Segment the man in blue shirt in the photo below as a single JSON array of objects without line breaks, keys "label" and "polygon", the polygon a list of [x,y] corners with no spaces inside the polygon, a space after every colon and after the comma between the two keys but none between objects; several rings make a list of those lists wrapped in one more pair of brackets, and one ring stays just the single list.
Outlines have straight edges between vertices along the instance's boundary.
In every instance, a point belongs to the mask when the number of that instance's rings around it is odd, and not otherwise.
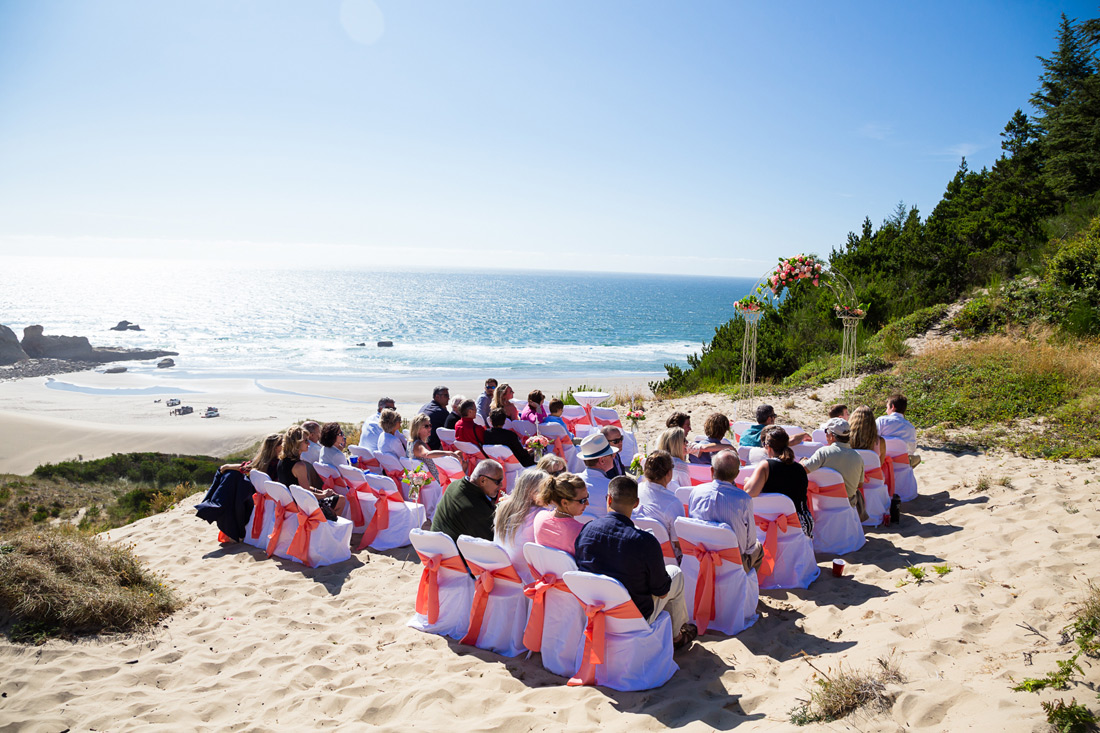
[{"label": "man in blue shirt", "polygon": [[477,400],[477,411],[488,424],[490,414],[490,407],[494,391],[496,390],[498,383],[496,379],[490,378],[486,380],[484,390]]},{"label": "man in blue shirt", "polygon": [[733,483],[739,472],[740,465],[738,456],[733,450],[717,452],[712,462],[714,481],[694,487],[690,496],[688,513],[691,518],[722,524],[730,527],[736,534],[746,573],[759,566],[763,557],[763,549],[757,540],[757,534],[751,498]]},{"label": "man in blue shirt", "polygon": [[631,476],[618,476],[609,483],[607,499],[608,515],[585,524],[575,542],[575,558],[579,569],[612,577],[623,584],[642,616],[652,624],[662,611],[668,611],[672,622],[674,648],[679,649],[689,645],[698,635],[697,626],[689,623],[684,596],[684,581],[679,566],[665,564],[660,545],[653,534],[636,529],[629,516],[639,504],[637,483]]}]

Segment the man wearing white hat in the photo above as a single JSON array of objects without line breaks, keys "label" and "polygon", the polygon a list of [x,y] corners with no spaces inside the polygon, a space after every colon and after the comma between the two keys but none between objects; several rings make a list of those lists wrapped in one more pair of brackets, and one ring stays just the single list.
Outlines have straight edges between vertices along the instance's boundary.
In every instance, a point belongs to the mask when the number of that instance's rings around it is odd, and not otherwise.
[{"label": "man wearing white hat", "polygon": [[859,453],[848,445],[850,429],[849,423],[841,418],[830,418],[823,427],[827,441],[827,445],[819,449],[810,457],[802,462],[807,473],[823,467],[832,469],[840,473],[845,483],[846,492],[852,506],[856,508],[862,522],[868,518],[863,503],[863,498],[858,489],[862,486],[864,474],[864,463]]},{"label": "man wearing white hat", "polygon": [[585,513],[603,516],[607,513],[607,496],[610,479],[606,474],[614,465],[614,457],[618,450],[610,444],[603,434],[596,432],[589,435],[582,440],[578,449],[578,455],[587,468],[578,475],[586,482],[589,494],[589,503]]}]

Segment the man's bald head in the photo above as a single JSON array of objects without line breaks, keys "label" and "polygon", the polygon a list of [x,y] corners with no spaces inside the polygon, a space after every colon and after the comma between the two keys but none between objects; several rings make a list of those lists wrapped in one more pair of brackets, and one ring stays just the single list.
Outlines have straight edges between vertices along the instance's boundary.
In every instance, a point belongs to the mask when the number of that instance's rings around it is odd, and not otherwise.
[{"label": "man's bald head", "polygon": [[728,482],[733,482],[739,473],[740,467],[740,460],[738,454],[732,450],[724,450],[715,454],[712,459],[712,467],[713,475],[716,480]]}]

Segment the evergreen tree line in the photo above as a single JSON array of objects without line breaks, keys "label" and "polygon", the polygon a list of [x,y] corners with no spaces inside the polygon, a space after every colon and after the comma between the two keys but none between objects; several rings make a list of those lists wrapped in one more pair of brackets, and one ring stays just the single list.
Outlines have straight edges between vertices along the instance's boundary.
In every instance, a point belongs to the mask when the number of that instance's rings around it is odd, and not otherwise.
[{"label": "evergreen tree line", "polygon": [[[1100,255],[1095,218],[1100,204],[1100,18],[1079,22],[1063,15],[1057,35],[1057,48],[1049,58],[1039,57],[1043,71],[1031,99],[1032,115],[1018,109],[1002,130],[1002,156],[990,167],[973,172],[964,159],[933,212],[923,221],[917,209],[901,204],[876,230],[867,217],[859,233],[850,232],[846,242],[828,256],[830,268],[845,275],[868,310],[860,331],[873,334],[886,324],[930,306],[951,302],[973,289],[1032,274],[1061,294],[1052,299],[1068,307],[1100,309]],[[785,378],[813,360],[840,352],[841,325],[834,313],[831,292],[804,284],[788,290],[778,306],[766,305],[757,340],[757,377],[765,379]],[[657,391],[683,391],[739,381],[745,321],[739,316],[720,326],[701,353],[688,356],[689,369],[666,364],[667,379],[651,385]],[[1100,317],[1078,319],[1086,333],[1100,331]]]}]

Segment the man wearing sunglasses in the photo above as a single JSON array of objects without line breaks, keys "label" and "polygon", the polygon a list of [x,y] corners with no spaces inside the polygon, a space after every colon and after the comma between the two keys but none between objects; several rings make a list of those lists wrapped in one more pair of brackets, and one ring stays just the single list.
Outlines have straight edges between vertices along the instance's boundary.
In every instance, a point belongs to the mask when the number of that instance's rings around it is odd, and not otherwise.
[{"label": "man wearing sunglasses", "polygon": [[443,532],[456,540],[462,534],[493,541],[494,503],[503,485],[504,471],[500,464],[490,458],[479,462],[469,478],[463,478],[451,483],[437,506],[431,527],[432,531]]},{"label": "man wearing sunglasses", "polygon": [[606,471],[605,474],[609,480],[618,476],[626,475],[626,471],[622,462],[621,452],[623,448],[623,435],[621,430],[617,427],[609,425],[601,427],[599,432],[605,437],[607,441],[617,452],[612,455],[612,467]]}]

